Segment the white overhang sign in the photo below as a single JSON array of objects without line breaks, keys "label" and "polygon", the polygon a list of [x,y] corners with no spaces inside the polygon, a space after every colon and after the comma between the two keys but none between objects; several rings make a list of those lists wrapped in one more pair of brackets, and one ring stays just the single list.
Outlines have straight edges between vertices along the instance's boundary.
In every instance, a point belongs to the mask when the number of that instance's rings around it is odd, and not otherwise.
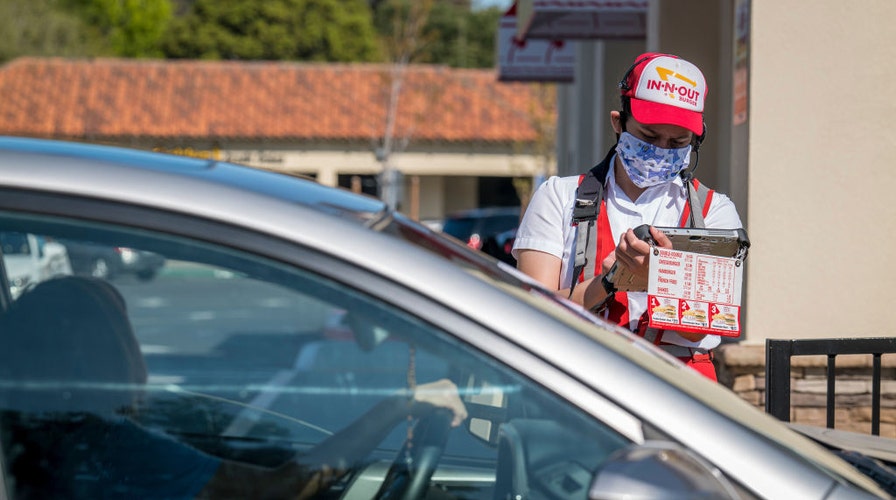
[{"label": "white overhang sign", "polygon": [[566,40],[532,39],[517,39],[517,20],[515,6],[509,9],[499,21],[497,52],[498,80],[503,81],[533,81],[570,83],[574,80],[575,54],[572,42]]}]

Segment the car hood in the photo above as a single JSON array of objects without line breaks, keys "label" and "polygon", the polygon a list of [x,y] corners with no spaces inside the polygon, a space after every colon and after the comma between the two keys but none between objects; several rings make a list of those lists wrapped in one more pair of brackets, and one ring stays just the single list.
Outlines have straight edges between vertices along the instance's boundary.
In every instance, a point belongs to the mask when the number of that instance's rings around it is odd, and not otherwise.
[{"label": "car hood", "polygon": [[889,438],[868,434],[794,423],[788,423],[789,428],[829,448],[841,450],[855,451],[867,456],[892,464],[896,464],[896,439]]}]

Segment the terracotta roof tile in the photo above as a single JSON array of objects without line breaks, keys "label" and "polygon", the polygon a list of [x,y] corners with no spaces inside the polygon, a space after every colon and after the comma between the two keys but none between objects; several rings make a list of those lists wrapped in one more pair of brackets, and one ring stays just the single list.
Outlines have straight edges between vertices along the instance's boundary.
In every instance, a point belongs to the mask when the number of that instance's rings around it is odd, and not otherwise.
[{"label": "terracotta roof tile", "polygon": [[[387,65],[250,62],[162,61],[117,59],[20,58],[0,68],[0,134],[52,137],[177,137],[306,140],[372,140],[384,136],[392,67]],[[395,137],[432,141],[495,141],[506,142],[535,140],[530,114],[539,106],[533,85],[498,82],[494,70],[453,69],[439,66],[408,66],[398,104]]]}]

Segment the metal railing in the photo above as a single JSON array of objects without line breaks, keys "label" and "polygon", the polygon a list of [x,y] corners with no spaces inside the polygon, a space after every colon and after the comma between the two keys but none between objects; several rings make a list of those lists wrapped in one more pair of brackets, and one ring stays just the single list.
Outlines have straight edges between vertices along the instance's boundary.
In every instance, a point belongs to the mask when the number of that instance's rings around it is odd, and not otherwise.
[{"label": "metal railing", "polygon": [[827,355],[827,371],[826,420],[828,428],[834,428],[836,385],[835,359],[839,355],[872,355],[872,435],[880,435],[881,377],[881,354],[896,353],[896,338],[841,338],[839,339],[804,339],[790,340],[766,339],[766,401],[765,406],[766,412],[783,421],[790,421],[791,371],[791,357],[807,355]]}]

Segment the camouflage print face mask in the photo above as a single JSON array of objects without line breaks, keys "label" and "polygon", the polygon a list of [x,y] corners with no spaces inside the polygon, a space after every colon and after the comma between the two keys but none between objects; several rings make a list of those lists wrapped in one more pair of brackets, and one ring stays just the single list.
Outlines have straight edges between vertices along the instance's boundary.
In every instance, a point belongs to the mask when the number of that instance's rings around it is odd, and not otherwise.
[{"label": "camouflage print face mask", "polygon": [[640,140],[627,132],[622,132],[616,147],[616,152],[620,157],[622,164],[633,183],[640,188],[645,188],[672,181],[689,163],[689,159],[692,147],[689,145],[685,147],[669,149],[660,148]]}]

